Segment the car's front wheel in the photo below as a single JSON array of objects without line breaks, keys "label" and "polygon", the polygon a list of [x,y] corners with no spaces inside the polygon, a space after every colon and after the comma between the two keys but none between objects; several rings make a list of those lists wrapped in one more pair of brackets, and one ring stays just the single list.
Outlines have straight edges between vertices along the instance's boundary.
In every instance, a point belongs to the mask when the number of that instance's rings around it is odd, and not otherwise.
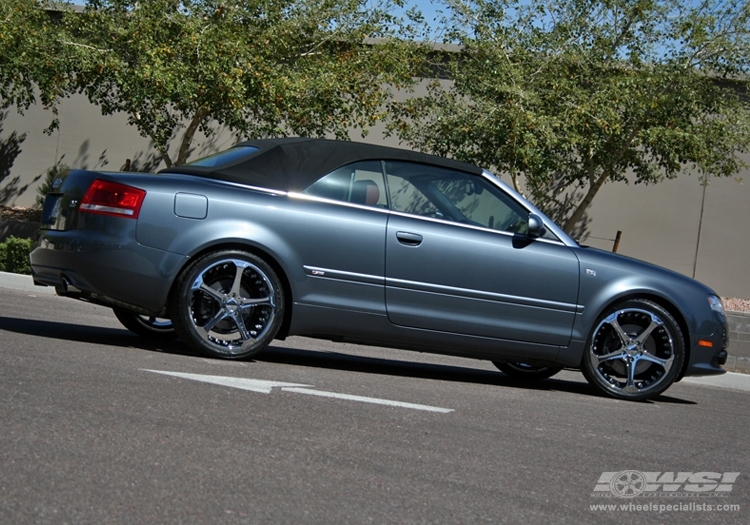
[{"label": "car's front wheel", "polygon": [[114,307],[113,312],[122,325],[132,332],[146,339],[157,340],[169,340],[177,337],[171,319],[143,315],[118,307]]},{"label": "car's front wheel", "polygon": [[494,365],[505,374],[516,379],[531,380],[541,380],[549,378],[561,371],[561,367],[540,366],[517,362],[499,362],[493,361]]},{"label": "car's front wheel", "polygon": [[656,303],[643,299],[624,301],[610,309],[600,317],[591,332],[582,364],[582,372],[591,385],[609,396],[627,400],[644,400],[657,396],[668,388],[676,379],[683,365],[686,353],[684,338],[679,326],[670,313]]},{"label": "car's front wheel", "polygon": [[236,250],[224,250],[207,254],[196,259],[179,277],[170,301],[170,310],[175,328],[181,339],[203,354],[213,357],[237,359],[250,357],[260,352],[274,339],[282,322],[284,309],[284,296],[281,282],[275,271],[262,259],[250,253]]}]

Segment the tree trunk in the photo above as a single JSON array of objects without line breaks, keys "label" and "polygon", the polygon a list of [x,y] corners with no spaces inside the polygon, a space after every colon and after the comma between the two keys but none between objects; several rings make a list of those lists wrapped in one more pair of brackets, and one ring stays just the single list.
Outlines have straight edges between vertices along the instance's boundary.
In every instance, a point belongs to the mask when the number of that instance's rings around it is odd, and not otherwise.
[{"label": "tree trunk", "polygon": [[574,212],[567,220],[563,226],[564,231],[569,234],[573,231],[575,227],[580,220],[598,192],[606,181],[610,174],[609,171],[605,171],[589,188],[583,199]]},{"label": "tree trunk", "polygon": [[513,187],[519,194],[523,194],[520,187],[519,178],[517,173],[511,173],[511,179]]},{"label": "tree trunk", "polygon": [[589,179],[592,183],[583,199],[572,215],[567,220],[563,226],[563,230],[569,234],[573,231],[578,222],[580,221],[596,195],[608,178],[612,172],[612,168],[627,150],[640,131],[639,126],[632,130],[630,134],[612,158],[610,162],[609,168],[605,169],[601,175],[594,181],[592,179],[592,172],[589,173]]},{"label": "tree trunk", "polygon": [[169,154],[167,150],[161,148],[157,148],[157,149],[161,155],[161,157],[165,164],[167,168],[173,167],[173,163]]},{"label": "tree trunk", "polygon": [[192,120],[186,129],[183,135],[176,163],[178,165],[185,164],[190,153],[190,147],[194,138],[194,136],[202,122],[206,119],[209,114],[208,108],[200,107],[196,112]]}]

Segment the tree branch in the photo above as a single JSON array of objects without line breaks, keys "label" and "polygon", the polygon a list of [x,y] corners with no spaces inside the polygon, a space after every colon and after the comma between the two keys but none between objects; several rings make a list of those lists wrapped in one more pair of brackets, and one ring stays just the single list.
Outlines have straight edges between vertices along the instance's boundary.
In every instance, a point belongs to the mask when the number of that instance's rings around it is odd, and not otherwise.
[{"label": "tree branch", "polygon": [[[166,148],[159,147],[159,146],[155,146],[157,150],[160,154],[163,161],[164,161],[167,168],[171,168],[174,164]],[[152,136],[151,139],[155,145],[158,143],[156,141]]]},{"label": "tree branch", "polygon": [[[572,232],[576,225],[581,219],[600,189],[612,174],[612,167],[630,147],[640,130],[640,126],[636,126],[612,158],[609,165],[589,188],[585,196],[572,215],[568,218],[562,229],[567,233]],[[593,173],[588,176],[593,176]]]},{"label": "tree branch", "polygon": [[60,41],[61,44],[85,48],[100,52],[101,53],[105,53],[112,52],[112,49],[103,49],[95,47],[90,45],[73,42],[67,41]]},{"label": "tree branch", "polygon": [[190,150],[190,146],[197,130],[200,125],[206,118],[209,114],[209,110],[202,105],[196,112],[190,123],[184,132],[177,158],[177,164],[184,164],[187,160]]}]

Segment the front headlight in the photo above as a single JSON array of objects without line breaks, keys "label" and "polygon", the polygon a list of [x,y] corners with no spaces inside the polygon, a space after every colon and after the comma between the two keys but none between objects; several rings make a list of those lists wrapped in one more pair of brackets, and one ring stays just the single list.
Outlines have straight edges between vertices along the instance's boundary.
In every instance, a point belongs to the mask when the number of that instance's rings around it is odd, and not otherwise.
[{"label": "front headlight", "polygon": [[720,313],[721,315],[725,315],[723,304],[720,298],[714,295],[708,296],[708,300],[711,310]]}]

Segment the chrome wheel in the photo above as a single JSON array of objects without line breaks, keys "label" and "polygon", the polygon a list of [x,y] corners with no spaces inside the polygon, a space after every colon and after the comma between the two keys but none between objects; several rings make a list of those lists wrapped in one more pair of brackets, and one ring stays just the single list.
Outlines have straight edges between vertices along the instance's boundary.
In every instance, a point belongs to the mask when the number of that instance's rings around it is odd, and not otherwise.
[{"label": "chrome wheel", "polygon": [[160,318],[153,316],[142,315],[119,307],[114,307],[113,311],[118,320],[130,331],[146,339],[163,340],[173,339],[177,337],[171,320],[166,318]]},{"label": "chrome wheel", "polygon": [[248,253],[231,251],[210,254],[197,260],[180,279],[177,286],[178,293],[173,302],[173,321],[180,336],[201,352],[215,357],[234,358],[248,357],[259,352],[273,340],[281,322],[283,307],[283,295],[280,282],[272,268],[260,258]]},{"label": "chrome wheel", "polygon": [[525,363],[516,362],[506,363],[493,361],[493,364],[500,370],[507,375],[514,378],[528,380],[542,380],[553,376],[563,369],[560,367],[538,366]]},{"label": "chrome wheel", "polygon": [[667,389],[675,380],[683,364],[685,352],[683,336],[676,322],[668,312],[656,304],[645,300],[632,300],[624,303],[603,316],[592,331],[582,369],[588,381],[602,392],[621,399],[642,400],[655,396]]}]

